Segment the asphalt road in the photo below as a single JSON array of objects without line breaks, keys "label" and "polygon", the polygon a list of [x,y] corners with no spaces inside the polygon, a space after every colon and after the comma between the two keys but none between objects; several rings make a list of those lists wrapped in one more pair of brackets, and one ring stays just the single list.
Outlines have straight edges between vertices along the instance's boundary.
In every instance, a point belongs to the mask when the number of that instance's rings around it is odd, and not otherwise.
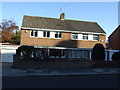
[{"label": "asphalt road", "polygon": [[96,75],[92,75],[90,76],[56,76],[58,77],[52,76],[36,77],[3,77],[2,80],[2,84],[3,88],[120,88],[120,76],[118,75],[100,75],[94,76]]}]

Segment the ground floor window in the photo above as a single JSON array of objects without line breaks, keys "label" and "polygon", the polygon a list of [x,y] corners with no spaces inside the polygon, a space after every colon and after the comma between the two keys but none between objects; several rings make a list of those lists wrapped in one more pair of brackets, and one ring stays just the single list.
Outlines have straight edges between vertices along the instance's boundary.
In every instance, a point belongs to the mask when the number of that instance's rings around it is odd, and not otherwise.
[{"label": "ground floor window", "polygon": [[74,58],[81,58],[82,60],[83,56],[83,53],[84,55],[83,50],[72,50],[71,53],[72,54],[71,57]]},{"label": "ground floor window", "polygon": [[70,56],[71,54],[71,58],[79,58],[81,60],[89,60],[90,58],[90,51],[88,50],[71,50],[70,54],[71,52]]},{"label": "ground floor window", "polygon": [[86,50],[84,50],[84,59],[86,60],[90,59],[90,51]]},{"label": "ground floor window", "polygon": [[60,57],[66,56],[65,55],[65,50],[61,49],[50,49],[49,52],[49,56]]}]

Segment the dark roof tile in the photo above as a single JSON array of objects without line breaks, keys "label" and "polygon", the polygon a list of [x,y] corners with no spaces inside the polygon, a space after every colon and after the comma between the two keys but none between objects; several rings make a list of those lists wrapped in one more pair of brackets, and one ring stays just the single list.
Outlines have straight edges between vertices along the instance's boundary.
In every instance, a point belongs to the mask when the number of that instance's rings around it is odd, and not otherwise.
[{"label": "dark roof tile", "polygon": [[49,29],[64,30],[78,31],[87,32],[104,33],[106,32],[95,22],[80,21],[76,20],[62,20],[55,18],[40,17],[32,16],[24,16],[23,20],[22,27],[31,28],[36,28]]}]

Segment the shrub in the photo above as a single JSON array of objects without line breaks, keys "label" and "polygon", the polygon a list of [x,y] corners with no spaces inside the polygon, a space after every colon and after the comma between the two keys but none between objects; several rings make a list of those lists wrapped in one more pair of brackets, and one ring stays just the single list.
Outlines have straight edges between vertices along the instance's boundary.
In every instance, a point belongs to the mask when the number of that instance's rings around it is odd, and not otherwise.
[{"label": "shrub", "polygon": [[113,52],[112,59],[114,61],[120,61],[120,52],[115,52],[114,54]]},{"label": "shrub", "polygon": [[23,59],[29,59],[31,54],[34,49],[34,47],[30,46],[22,46],[20,47],[16,50],[16,54],[21,56],[21,59],[25,58]]},{"label": "shrub", "polygon": [[99,43],[97,44],[93,47],[92,54],[91,56],[92,60],[105,60],[105,49],[103,45]]}]

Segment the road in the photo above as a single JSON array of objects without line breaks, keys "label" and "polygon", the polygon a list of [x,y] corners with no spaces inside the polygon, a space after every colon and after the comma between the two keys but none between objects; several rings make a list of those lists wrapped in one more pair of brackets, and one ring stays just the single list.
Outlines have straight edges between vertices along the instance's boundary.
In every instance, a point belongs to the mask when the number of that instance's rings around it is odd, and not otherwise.
[{"label": "road", "polygon": [[34,76],[24,77],[3,77],[2,82],[3,80],[2,86],[3,84],[3,88],[120,88],[120,76],[118,75],[93,75],[89,76],[56,76],[58,77],[53,76],[33,77]]}]

